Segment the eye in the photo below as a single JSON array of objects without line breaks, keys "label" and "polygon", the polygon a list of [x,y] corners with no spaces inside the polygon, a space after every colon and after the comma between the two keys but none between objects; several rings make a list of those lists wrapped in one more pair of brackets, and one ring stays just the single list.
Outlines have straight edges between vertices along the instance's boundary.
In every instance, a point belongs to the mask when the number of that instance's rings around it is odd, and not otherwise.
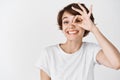
[{"label": "eye", "polygon": [[70,22],[68,21],[63,21],[63,24],[68,24]]},{"label": "eye", "polygon": [[82,19],[76,19],[75,23],[76,22],[77,23],[81,23],[82,21]]}]

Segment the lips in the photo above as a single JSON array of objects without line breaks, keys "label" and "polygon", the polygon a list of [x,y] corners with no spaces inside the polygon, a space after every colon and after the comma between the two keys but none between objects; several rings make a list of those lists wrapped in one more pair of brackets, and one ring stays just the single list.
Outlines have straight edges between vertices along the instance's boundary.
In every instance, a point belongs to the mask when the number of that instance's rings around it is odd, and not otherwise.
[{"label": "lips", "polygon": [[78,33],[80,31],[76,30],[71,30],[66,32],[70,35],[74,35]]}]

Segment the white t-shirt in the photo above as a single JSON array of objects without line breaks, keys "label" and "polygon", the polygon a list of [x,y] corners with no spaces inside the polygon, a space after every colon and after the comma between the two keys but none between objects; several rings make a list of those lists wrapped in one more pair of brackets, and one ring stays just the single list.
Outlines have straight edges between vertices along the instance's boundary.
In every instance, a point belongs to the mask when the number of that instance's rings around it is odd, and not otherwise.
[{"label": "white t-shirt", "polygon": [[38,61],[37,62],[36,66],[40,69],[41,69],[48,74],[51,78],[51,80],[94,80],[94,67],[97,62],[96,60],[96,56],[98,52],[101,49],[97,44],[88,42],[83,42],[83,43],[80,49],[74,53],[70,54],[69,54],[65,52],[60,48],[59,44],[54,45],[50,46],[47,47],[42,50],[41,51],[41,55]]}]

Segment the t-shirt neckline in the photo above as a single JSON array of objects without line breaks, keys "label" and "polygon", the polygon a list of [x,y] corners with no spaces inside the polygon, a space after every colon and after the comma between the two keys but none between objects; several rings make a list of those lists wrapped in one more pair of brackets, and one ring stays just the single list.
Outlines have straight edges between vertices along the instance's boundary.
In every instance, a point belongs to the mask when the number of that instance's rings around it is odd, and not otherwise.
[{"label": "t-shirt neckline", "polygon": [[57,46],[61,53],[68,56],[80,54],[79,53],[82,51],[84,43],[83,41],[81,46],[76,52],[72,53],[68,53],[64,51],[63,50],[60,46],[61,43],[57,44]]}]

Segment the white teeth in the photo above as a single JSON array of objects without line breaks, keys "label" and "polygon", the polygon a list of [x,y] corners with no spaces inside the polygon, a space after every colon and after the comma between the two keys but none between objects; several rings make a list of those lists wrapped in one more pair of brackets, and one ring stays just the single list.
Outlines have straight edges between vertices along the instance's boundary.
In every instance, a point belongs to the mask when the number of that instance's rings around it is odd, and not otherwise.
[{"label": "white teeth", "polygon": [[76,31],[70,31],[67,33],[72,34],[74,34],[78,32]]}]

